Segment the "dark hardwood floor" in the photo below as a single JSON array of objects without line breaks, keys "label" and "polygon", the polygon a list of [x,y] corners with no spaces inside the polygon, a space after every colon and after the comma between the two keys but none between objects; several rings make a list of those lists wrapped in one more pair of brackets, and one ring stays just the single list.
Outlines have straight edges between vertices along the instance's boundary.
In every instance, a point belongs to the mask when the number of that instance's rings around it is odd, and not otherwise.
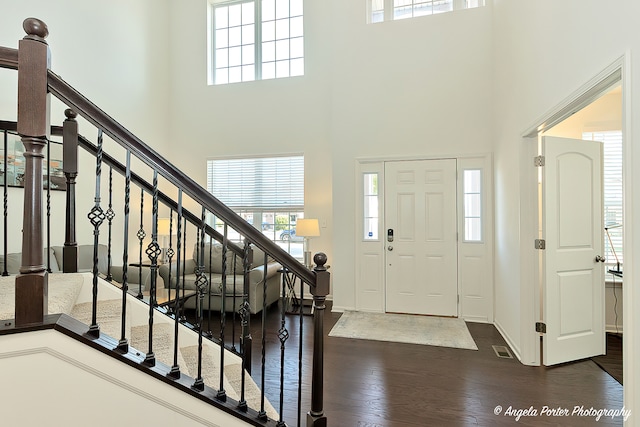
[{"label": "dark hardwood floor", "polygon": [[[571,413],[577,407],[585,410],[620,409],[623,405],[622,386],[590,359],[548,368],[524,366],[516,359],[498,358],[492,345],[507,345],[493,325],[468,323],[468,327],[478,347],[478,351],[429,346],[347,339],[327,336],[341,313],[330,313],[330,302],[325,318],[325,348],[324,409],[330,426],[341,427],[494,426],[556,426],[623,425],[622,418],[601,417],[598,422],[595,416],[549,416],[540,414],[544,407],[566,409]],[[298,316],[286,315],[286,325],[290,335],[286,343],[284,402],[284,418],[288,426],[298,426],[296,412],[297,392]],[[273,331],[265,335],[265,351],[267,358],[265,377],[265,395],[279,409],[279,366],[280,342]],[[304,316],[303,350],[302,425],[306,425],[304,414],[310,406],[311,317]],[[253,377],[261,385],[261,315],[252,317],[252,335],[254,340]],[[280,326],[280,312],[276,306],[267,311],[267,330],[276,331]],[[504,415],[510,409],[514,411],[531,409],[537,411],[537,416],[523,416],[516,422],[515,415]],[[494,412],[499,405],[502,411],[498,416]]]}]

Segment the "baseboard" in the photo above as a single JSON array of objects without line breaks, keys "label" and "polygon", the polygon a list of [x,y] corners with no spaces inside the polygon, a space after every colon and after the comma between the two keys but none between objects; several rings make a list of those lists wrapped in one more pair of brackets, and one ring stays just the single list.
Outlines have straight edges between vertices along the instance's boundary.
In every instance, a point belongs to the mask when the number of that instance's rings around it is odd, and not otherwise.
[{"label": "baseboard", "polygon": [[347,311],[355,311],[355,308],[353,307],[346,307],[333,305],[331,311],[332,312],[336,312],[341,313]]}]

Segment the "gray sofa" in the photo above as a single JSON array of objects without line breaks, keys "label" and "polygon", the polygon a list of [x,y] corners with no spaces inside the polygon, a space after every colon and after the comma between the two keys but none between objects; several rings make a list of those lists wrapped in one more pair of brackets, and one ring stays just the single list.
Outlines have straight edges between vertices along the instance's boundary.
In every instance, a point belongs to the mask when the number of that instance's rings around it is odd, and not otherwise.
[{"label": "gray sofa", "polygon": [[[222,244],[214,243],[212,249],[208,243],[204,247],[205,261],[204,265],[207,281],[211,281],[210,295],[204,295],[203,310],[221,311],[222,305]],[[242,259],[234,256],[233,252],[229,250],[227,254],[227,273],[225,307],[226,312],[238,311],[243,300],[244,282]],[[254,246],[252,267],[249,273],[249,301],[251,315],[262,311],[264,291],[263,279],[265,275],[264,261],[265,253]],[[266,267],[266,306],[270,305],[279,300],[281,290],[281,264],[270,260]],[[184,287],[188,290],[197,290],[196,283],[196,251],[194,246],[194,253],[191,259],[184,260]],[[166,287],[176,288],[176,265],[174,261],[170,266],[166,264],[161,265],[158,271]],[[197,298],[189,298],[185,304],[186,308],[195,308]],[[180,286],[182,287],[182,266],[181,268]],[[171,279],[169,282],[169,273],[171,267]]]},{"label": "gray sofa", "polygon": [[[142,291],[150,287],[150,268],[142,268],[129,266],[127,270],[127,277],[130,288],[134,288],[142,282]],[[43,260],[46,266],[49,257],[51,273],[62,272],[63,246],[53,246],[48,249],[44,247]],[[78,245],[78,272],[91,272],[93,269],[93,245]],[[98,270],[102,278],[106,277],[108,268],[108,249],[106,245],[99,244],[98,249]],[[18,274],[22,262],[21,253],[10,253],[6,255],[7,263],[7,272],[10,274]],[[111,270],[112,279],[119,283],[123,283],[123,270],[122,266],[111,266]],[[0,253],[0,274],[4,269],[4,264],[5,256]],[[142,273],[142,281],[140,281],[140,273]]]}]

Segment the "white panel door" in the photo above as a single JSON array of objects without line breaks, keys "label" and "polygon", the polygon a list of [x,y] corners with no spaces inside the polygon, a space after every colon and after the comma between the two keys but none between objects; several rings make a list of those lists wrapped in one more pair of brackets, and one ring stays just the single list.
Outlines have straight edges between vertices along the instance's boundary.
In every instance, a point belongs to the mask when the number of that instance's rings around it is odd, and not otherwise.
[{"label": "white panel door", "polygon": [[456,166],[456,159],[385,162],[385,200],[386,298],[385,311],[389,312],[451,316],[458,316],[457,258]]},{"label": "white panel door", "polygon": [[590,357],[605,353],[604,289],[604,263],[600,261],[603,253],[602,143],[544,136],[542,150],[545,157],[542,184],[542,225],[546,248],[542,251],[544,271],[544,314],[546,329],[543,340],[543,362],[546,366]]}]

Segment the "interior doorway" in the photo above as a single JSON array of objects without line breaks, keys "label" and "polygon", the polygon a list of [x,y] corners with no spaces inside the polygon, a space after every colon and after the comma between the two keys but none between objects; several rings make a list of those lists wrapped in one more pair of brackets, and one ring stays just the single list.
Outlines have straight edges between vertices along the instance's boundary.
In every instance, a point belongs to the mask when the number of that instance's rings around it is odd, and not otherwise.
[{"label": "interior doorway", "polygon": [[[537,125],[524,135],[529,147],[528,153],[537,153],[541,138],[549,135],[582,139],[600,139],[588,137],[607,131],[617,131],[620,135],[620,146],[623,147],[623,133],[625,129],[623,121],[622,59],[612,65],[574,94],[564,104],[559,106],[540,120]],[[544,323],[552,320],[545,311],[544,298],[545,267],[540,252],[535,251],[535,266],[532,272],[539,278],[532,294],[535,300],[531,313],[536,322]],[[605,314],[602,320],[602,327],[606,325],[607,329],[616,328],[621,329],[621,320],[622,302],[618,301],[618,319],[611,321],[612,311],[610,297],[611,287],[604,279],[601,284],[603,292],[606,286],[607,293]],[[529,223],[536,238],[544,234],[540,199],[536,198],[531,204],[538,207],[536,219]],[[539,343],[540,338],[544,333],[531,333],[530,348],[533,364],[541,364],[541,355]],[[540,186],[540,178],[537,171],[529,174],[529,186],[535,180]],[[611,245],[606,236],[604,226],[600,234],[606,249]],[[622,238],[622,230],[619,231],[620,238],[615,247],[610,248],[609,252],[621,250]],[[609,223],[608,212],[605,210],[600,213],[606,218],[603,222]],[[621,168],[625,160],[621,157],[618,161]],[[617,288],[619,300],[622,293],[620,287]],[[619,222],[623,223],[621,207]],[[605,270],[611,269],[611,265],[607,264]],[[531,146],[536,146],[532,151]],[[528,222],[524,218],[523,223]],[[625,151],[621,148],[620,153]]]}]

